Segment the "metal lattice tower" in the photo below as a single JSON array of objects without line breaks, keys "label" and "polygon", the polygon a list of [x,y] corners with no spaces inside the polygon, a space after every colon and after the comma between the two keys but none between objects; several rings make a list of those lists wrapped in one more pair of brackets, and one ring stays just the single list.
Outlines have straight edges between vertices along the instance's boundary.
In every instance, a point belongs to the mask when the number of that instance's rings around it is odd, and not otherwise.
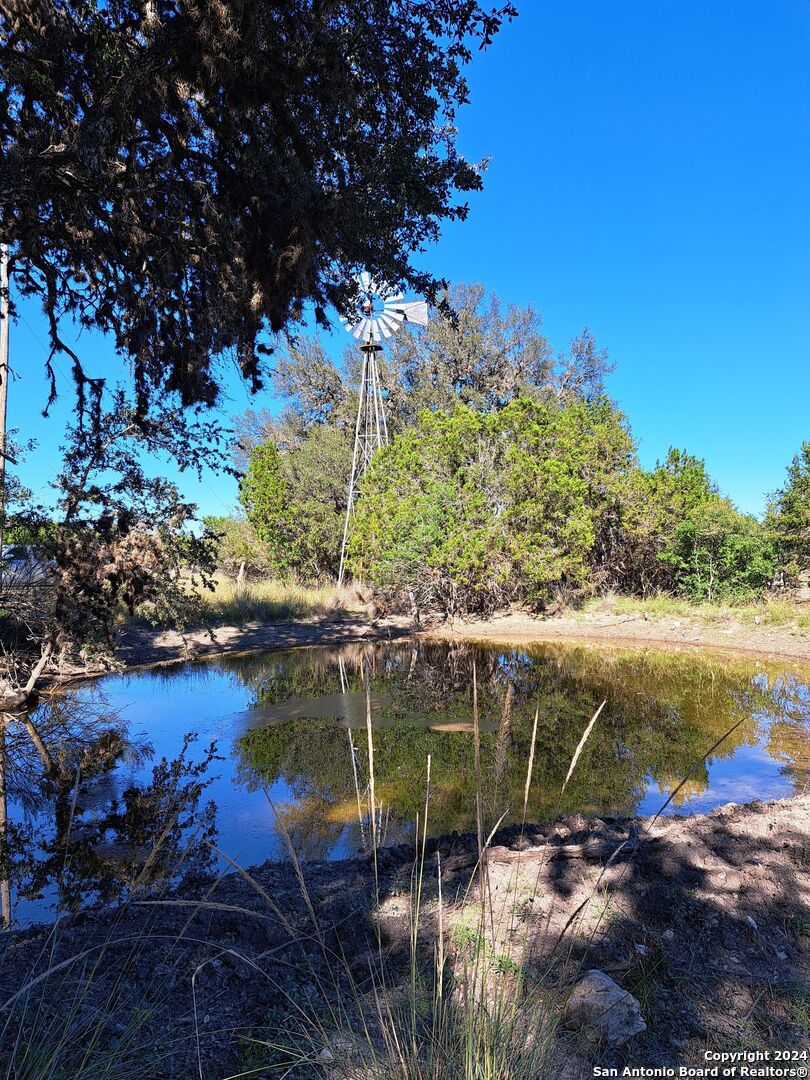
[{"label": "metal lattice tower", "polygon": [[404,301],[403,294],[383,283],[377,284],[366,271],[357,279],[357,311],[350,317],[344,316],[341,320],[346,328],[360,344],[362,363],[351,472],[348,491],[347,508],[342,539],[338,583],[339,588],[344,581],[346,548],[351,518],[354,511],[359,483],[377,450],[388,443],[388,430],[377,355],[382,351],[382,340],[390,338],[404,322],[426,327],[428,319],[427,304],[423,301]]}]

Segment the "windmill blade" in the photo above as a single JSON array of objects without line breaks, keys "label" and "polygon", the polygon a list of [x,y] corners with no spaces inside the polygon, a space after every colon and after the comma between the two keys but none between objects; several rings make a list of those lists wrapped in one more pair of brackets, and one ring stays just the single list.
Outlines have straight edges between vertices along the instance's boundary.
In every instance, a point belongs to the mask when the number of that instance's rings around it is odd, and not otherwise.
[{"label": "windmill blade", "polygon": [[425,301],[411,301],[396,305],[396,309],[405,319],[409,323],[423,327],[427,326],[429,321],[428,306]]},{"label": "windmill blade", "polygon": [[[423,327],[428,323],[428,305],[424,300],[405,301],[403,292],[386,281],[374,279],[369,271],[363,271],[355,277],[357,288],[355,316],[340,316],[346,330],[359,340],[364,336],[376,342],[390,338],[404,322]],[[371,296],[377,297],[377,306],[375,311]]]}]

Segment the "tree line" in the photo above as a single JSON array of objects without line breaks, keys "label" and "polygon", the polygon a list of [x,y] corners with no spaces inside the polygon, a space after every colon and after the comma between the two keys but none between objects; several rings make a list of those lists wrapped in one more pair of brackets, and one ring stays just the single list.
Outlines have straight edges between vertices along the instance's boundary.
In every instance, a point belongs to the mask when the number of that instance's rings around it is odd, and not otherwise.
[{"label": "tree line", "polygon": [[[740,600],[792,585],[810,564],[810,442],[805,443],[790,465],[783,487],[772,495],[763,521],[742,512],[718,490],[701,459],[675,447],[650,471],[640,467],[629,422],[605,391],[605,378],[613,366],[587,329],[557,356],[543,334],[540,316],[531,308],[505,307],[480,286],[459,286],[449,296],[456,318],[440,315],[422,335],[399,335],[381,357],[393,440],[378,453],[363,479],[349,540],[349,568],[354,575],[416,612],[429,608],[449,613],[489,611],[516,602],[541,608],[608,589],[644,596],[665,591],[697,601]],[[219,533],[222,564],[307,581],[326,581],[336,574],[349,468],[359,359],[350,348],[341,367],[328,357],[317,339],[304,339],[287,350],[274,372],[275,390],[286,402],[280,417],[249,412],[239,424],[243,520],[209,519]]]}]

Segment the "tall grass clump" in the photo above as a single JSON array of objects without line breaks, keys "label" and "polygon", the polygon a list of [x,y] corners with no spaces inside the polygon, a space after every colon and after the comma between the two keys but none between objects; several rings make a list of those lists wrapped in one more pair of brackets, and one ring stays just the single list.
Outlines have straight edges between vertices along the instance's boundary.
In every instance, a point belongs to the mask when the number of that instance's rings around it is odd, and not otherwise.
[{"label": "tall grass clump", "polygon": [[214,625],[241,625],[252,622],[258,623],[291,620],[306,620],[340,615],[363,610],[363,606],[349,588],[338,589],[333,586],[309,586],[272,580],[238,583],[228,578],[218,578],[213,591],[201,590],[195,605],[200,621]]}]

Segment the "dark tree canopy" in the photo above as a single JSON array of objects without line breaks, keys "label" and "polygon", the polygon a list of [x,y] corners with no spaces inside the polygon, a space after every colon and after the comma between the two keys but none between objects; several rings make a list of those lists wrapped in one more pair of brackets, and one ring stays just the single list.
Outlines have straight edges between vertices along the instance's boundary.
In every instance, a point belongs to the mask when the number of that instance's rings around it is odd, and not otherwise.
[{"label": "dark tree canopy", "polygon": [[[188,0],[0,0],[0,238],[11,246],[13,280],[22,294],[40,297],[50,322],[51,347],[70,352],[59,331],[63,315],[114,335],[119,352],[132,361],[140,413],[166,391],[178,391],[184,404],[212,404],[218,395],[216,357],[234,356],[245,377],[260,385],[263,330],[278,334],[301,320],[305,305],[313,304],[318,322],[326,323],[328,305],[346,308],[351,274],[360,267],[435,297],[439,282],[412,266],[411,255],[436,238],[442,221],[466,216],[463,194],[481,187],[480,169],[462,158],[456,147],[454,116],[468,96],[463,70],[476,46],[484,47],[515,10],[509,1],[490,10],[471,0]],[[88,388],[80,357],[71,354],[79,391]]]}]

